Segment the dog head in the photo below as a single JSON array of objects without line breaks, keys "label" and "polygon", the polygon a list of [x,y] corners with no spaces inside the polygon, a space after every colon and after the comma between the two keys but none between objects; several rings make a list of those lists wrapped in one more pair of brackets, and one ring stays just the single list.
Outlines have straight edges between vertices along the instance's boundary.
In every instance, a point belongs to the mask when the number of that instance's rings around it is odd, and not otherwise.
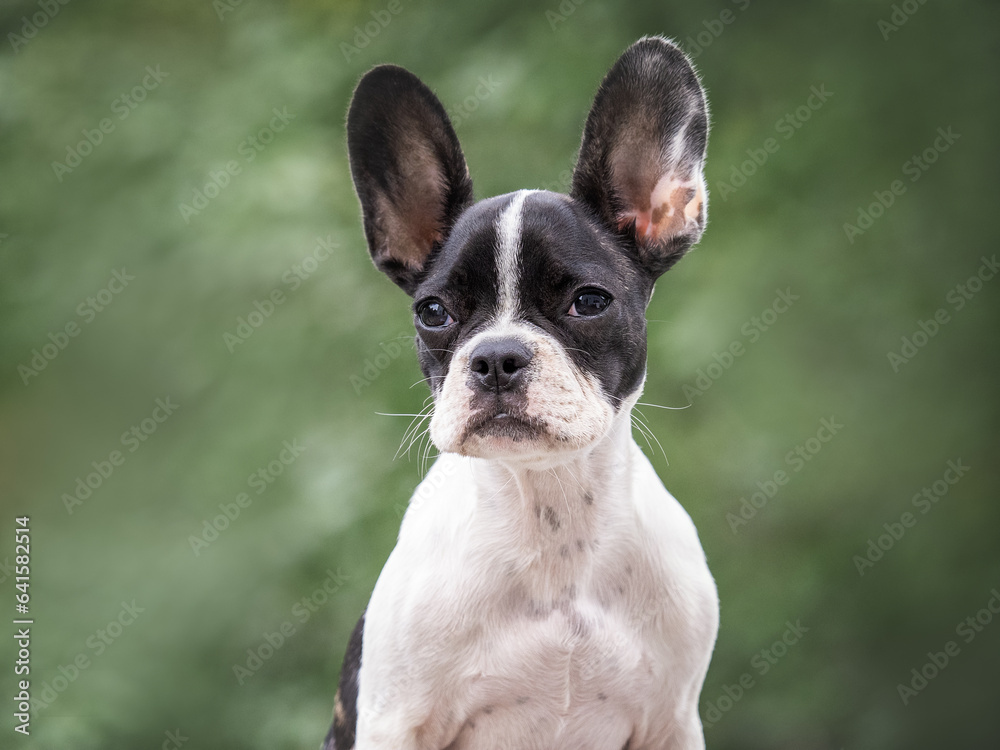
[{"label": "dog head", "polygon": [[709,127],[705,96],[690,62],[676,46],[661,38],[644,38],[630,47],[609,71],[598,91],[586,124],[569,196],[546,191],[520,191],[475,202],[470,176],[456,135],[440,101],[419,79],[399,66],[374,67],[358,84],[349,110],[347,128],[351,170],[362,209],[365,234],[375,264],[412,297],[419,362],[435,399],[430,436],[439,450],[484,457],[535,459],[573,453],[594,444],[607,432],[617,414],[631,409],[644,382],[646,354],[645,312],[655,281],[699,239],[707,219],[707,194],[702,173]]}]

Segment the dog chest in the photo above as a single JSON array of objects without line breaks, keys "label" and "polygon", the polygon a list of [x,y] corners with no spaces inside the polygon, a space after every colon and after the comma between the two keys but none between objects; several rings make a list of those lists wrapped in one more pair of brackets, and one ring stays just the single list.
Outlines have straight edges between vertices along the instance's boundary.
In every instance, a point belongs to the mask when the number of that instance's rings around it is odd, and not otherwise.
[{"label": "dog chest", "polygon": [[508,597],[507,604],[516,608],[512,612],[490,619],[497,627],[485,626],[478,635],[475,646],[468,651],[468,662],[460,669],[467,716],[452,747],[456,750],[484,750],[488,748],[617,748],[625,745],[643,711],[641,704],[658,692],[650,653],[640,633],[613,610],[603,606],[588,594],[582,592],[545,604],[515,595]]}]

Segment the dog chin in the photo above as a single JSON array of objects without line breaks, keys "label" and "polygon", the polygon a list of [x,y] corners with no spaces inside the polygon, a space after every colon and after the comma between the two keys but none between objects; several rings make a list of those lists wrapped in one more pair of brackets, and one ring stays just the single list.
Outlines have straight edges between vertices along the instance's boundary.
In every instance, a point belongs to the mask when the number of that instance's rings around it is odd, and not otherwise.
[{"label": "dog chin", "polygon": [[577,437],[569,438],[554,432],[540,420],[509,414],[501,414],[471,419],[451,446],[439,446],[444,450],[466,456],[490,459],[515,459],[528,460],[545,458],[550,459],[556,454],[563,454],[587,447]]}]

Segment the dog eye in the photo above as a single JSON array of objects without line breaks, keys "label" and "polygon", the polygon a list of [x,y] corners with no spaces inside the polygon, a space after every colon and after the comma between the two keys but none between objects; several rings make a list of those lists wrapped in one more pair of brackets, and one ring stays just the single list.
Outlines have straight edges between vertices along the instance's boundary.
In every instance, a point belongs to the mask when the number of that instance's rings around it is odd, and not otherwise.
[{"label": "dog eye", "polygon": [[455,322],[442,303],[434,298],[420,303],[416,310],[416,314],[422,324],[429,328],[442,328],[450,325]]},{"label": "dog eye", "polygon": [[586,289],[579,293],[569,309],[568,314],[574,317],[590,317],[595,316],[601,313],[610,305],[612,298],[607,294],[596,289]]}]

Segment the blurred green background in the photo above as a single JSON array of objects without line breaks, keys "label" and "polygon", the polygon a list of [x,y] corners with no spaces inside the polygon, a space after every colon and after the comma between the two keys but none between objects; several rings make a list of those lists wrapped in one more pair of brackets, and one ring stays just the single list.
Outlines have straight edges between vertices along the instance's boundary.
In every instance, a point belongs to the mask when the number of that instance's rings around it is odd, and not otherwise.
[{"label": "blurred green background", "polygon": [[[996,258],[998,5],[987,2],[632,2],[348,2],[239,0],[4,2],[0,11],[0,562],[0,611],[13,612],[14,516],[32,517],[32,690],[38,703],[29,740],[13,732],[10,699],[3,715],[3,747],[62,748],[316,748],[327,728],[343,650],[397,533],[401,508],[421,477],[417,453],[393,459],[409,420],[375,414],[418,411],[426,395],[413,354],[408,299],[370,266],[349,175],[342,126],[353,83],[372,65],[391,60],[427,80],[453,114],[480,198],[528,186],[565,190],[585,117],[600,78],[626,46],[645,33],[674,36],[694,57],[711,100],[710,227],[696,251],[662,279],[650,308],[648,402],[687,410],[642,409],[663,450],[636,437],[697,525],[720,591],[723,625],[701,702],[709,748],[983,748],[1000,746],[1000,630],[992,591],[1000,585],[998,280],[980,258]],[[13,640],[1,640],[3,695],[14,693]],[[951,640],[959,651],[938,674],[924,665]],[[336,245],[328,259],[315,260],[319,244]]]}]

